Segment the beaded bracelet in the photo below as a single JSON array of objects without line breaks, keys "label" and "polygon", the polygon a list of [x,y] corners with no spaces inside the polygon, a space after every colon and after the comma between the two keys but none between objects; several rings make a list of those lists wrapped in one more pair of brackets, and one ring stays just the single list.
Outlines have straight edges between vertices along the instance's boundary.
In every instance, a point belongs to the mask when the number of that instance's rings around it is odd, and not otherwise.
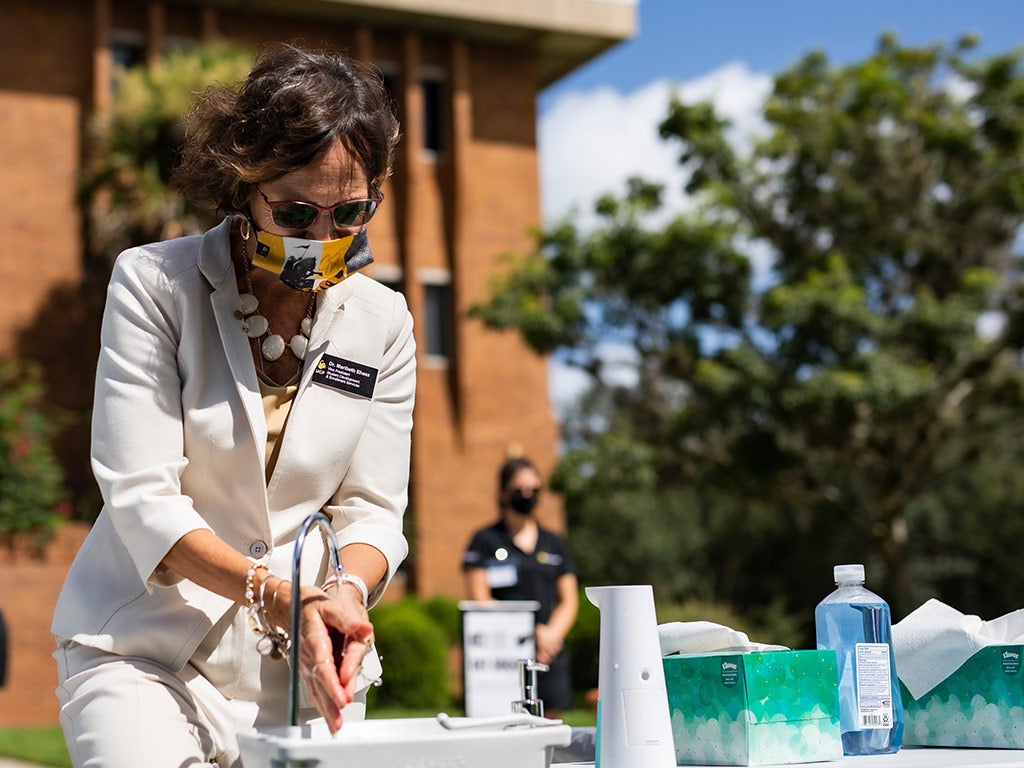
[{"label": "beaded bracelet", "polygon": [[[250,628],[261,638],[257,639],[256,648],[262,655],[275,659],[283,658],[290,648],[291,641],[288,632],[282,628],[272,624],[267,616],[264,597],[266,584],[270,577],[269,569],[265,565],[255,564],[247,571],[245,595],[247,603],[246,609]],[[261,581],[258,596],[255,587],[255,572],[260,569],[268,570],[268,575]]]},{"label": "beaded bracelet", "polygon": [[254,563],[247,571],[245,579],[245,598],[249,607],[254,604],[256,596],[255,589],[255,575],[257,571],[261,569],[267,571],[269,576],[269,570],[267,566],[259,563]]}]

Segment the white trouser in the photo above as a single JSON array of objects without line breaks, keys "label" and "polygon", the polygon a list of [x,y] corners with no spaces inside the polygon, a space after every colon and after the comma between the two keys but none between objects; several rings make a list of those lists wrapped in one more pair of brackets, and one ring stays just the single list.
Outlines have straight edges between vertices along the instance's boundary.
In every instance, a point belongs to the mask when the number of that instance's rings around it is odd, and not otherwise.
[{"label": "white trouser", "polygon": [[[209,766],[241,768],[236,732],[257,725],[282,725],[287,723],[288,690],[267,692],[257,700],[229,698],[189,663],[179,673],[145,658],[124,657],[66,641],[61,643],[54,655],[58,663],[60,718],[74,768],[203,768]],[[342,712],[346,721],[362,720],[365,715],[365,690]],[[317,717],[316,710],[308,709],[300,712],[300,721],[306,722]]]}]

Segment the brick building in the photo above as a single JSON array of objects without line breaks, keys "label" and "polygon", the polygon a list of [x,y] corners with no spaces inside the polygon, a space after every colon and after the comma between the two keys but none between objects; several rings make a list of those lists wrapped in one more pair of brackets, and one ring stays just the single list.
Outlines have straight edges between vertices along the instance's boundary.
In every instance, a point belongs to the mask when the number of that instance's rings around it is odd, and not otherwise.
[{"label": "brick building", "polygon": [[[395,174],[370,233],[376,260],[369,274],[404,291],[416,322],[419,373],[413,444],[413,470],[407,528],[415,552],[407,566],[408,587],[423,596],[461,594],[459,556],[471,530],[494,517],[495,470],[513,441],[546,470],[555,463],[558,430],[548,401],[546,361],[530,353],[513,334],[495,334],[463,316],[467,307],[483,298],[504,252],[524,252],[532,245],[527,230],[540,219],[534,100],[539,90],[635,31],[634,0],[74,0],[0,0],[0,210],[7,211],[4,254],[0,259],[0,356],[31,357],[43,362],[53,400],[71,414],[87,413],[91,397],[99,308],[82,299],[82,221],[75,194],[88,118],[111,101],[116,63],[145,66],[171,48],[224,38],[247,46],[277,39],[342,50],[380,66],[400,105],[404,136]],[[60,581],[82,532],[70,525],[43,561],[7,551],[0,554],[5,586],[1,602],[12,642],[7,686],[0,690],[0,725],[55,722],[48,620]],[[72,485],[90,486],[85,428],[71,426],[60,448]],[[565,526],[560,506],[549,496],[538,515],[556,530]]]}]

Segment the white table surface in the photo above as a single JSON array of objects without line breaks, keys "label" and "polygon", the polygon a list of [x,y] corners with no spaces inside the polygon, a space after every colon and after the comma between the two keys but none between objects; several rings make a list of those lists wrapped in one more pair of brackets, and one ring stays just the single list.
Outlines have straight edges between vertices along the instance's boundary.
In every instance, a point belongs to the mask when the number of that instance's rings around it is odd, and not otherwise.
[{"label": "white table surface", "polygon": [[[1024,767],[1024,750],[931,748],[925,747],[903,747],[897,754],[887,755],[844,757],[835,761],[795,764],[784,766],[759,766],[759,768],[791,768],[795,765],[810,768],[1002,768],[1010,766]],[[594,763],[556,763],[551,768],[593,768]],[[605,766],[605,768],[620,768],[617,766]]]}]

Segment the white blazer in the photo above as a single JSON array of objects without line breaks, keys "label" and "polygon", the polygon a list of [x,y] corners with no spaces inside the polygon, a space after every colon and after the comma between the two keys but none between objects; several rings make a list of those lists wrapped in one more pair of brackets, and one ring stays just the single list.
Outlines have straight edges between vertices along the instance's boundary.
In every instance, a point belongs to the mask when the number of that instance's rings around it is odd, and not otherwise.
[{"label": "white blazer", "polygon": [[[249,342],[235,316],[239,296],[229,256],[230,218],[205,234],[131,249],[119,256],[110,281],[103,321],[92,424],[92,465],[105,505],[72,565],[57,603],[51,629],[56,636],[118,654],[147,657],[176,670],[184,665],[206,634],[234,603],[159,566],[169,549],[187,532],[208,528],[239,551],[289,579],[295,532],[307,516],[322,508],[331,519],[341,546],[357,542],[374,545],[388,560],[387,577],[370,598],[377,600],[408,551],[401,524],[407,501],[415,378],[415,349],[411,318],[403,296],[358,273],[320,295],[307,356],[272,478],[265,480],[266,419]],[[363,373],[378,372],[370,396],[318,382],[315,372],[334,357],[350,362]],[[310,535],[303,553],[303,584],[323,573],[325,555],[319,535]]]}]

